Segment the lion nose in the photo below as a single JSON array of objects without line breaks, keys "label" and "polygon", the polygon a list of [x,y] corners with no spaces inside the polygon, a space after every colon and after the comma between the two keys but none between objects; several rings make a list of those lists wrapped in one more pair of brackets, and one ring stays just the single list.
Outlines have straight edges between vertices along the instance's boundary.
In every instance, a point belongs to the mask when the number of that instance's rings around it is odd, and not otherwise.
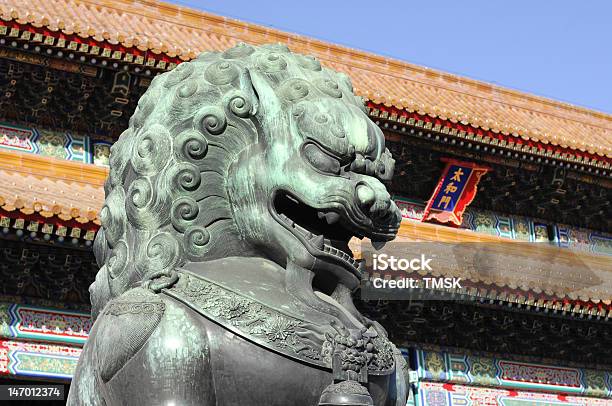
[{"label": "lion nose", "polygon": [[394,205],[391,199],[391,197],[386,190],[381,190],[377,192],[374,187],[366,183],[359,183],[356,187],[356,196],[357,202],[362,212],[375,221],[381,221],[386,222],[392,213]]},{"label": "lion nose", "polygon": [[359,184],[356,188],[356,194],[359,206],[363,212],[367,214],[372,206],[373,206],[376,200],[376,195],[374,190],[369,186],[365,184]]}]

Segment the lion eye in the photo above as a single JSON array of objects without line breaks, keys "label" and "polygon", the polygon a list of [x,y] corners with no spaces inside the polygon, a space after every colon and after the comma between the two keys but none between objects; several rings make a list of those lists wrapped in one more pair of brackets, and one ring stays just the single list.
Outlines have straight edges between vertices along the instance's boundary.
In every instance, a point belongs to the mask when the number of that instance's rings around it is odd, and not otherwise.
[{"label": "lion eye", "polygon": [[322,172],[339,175],[341,167],[340,161],[325,152],[317,145],[313,143],[308,143],[302,148],[302,153],[306,160],[316,169]]}]

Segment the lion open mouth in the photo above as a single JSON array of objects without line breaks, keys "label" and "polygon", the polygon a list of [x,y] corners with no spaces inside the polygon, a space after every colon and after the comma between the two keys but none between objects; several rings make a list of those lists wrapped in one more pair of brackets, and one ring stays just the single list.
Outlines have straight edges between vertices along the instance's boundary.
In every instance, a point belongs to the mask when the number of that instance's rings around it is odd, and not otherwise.
[{"label": "lion open mouth", "polygon": [[356,234],[342,225],[340,213],[331,211],[318,210],[302,202],[297,198],[284,191],[278,191],[274,194],[273,203],[273,214],[280,220],[282,224],[301,240],[313,255],[331,262],[341,265],[349,270],[358,277],[360,276],[360,263],[354,259],[353,254],[349,247],[348,242]]}]

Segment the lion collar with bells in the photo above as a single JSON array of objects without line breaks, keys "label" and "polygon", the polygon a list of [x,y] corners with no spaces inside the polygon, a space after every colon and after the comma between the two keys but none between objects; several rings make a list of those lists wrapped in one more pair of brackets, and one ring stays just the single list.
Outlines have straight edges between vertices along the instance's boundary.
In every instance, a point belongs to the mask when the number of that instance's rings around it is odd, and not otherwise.
[{"label": "lion collar with bells", "polygon": [[105,185],[106,199],[100,214],[102,225],[93,247],[100,269],[90,289],[95,324],[76,369],[68,404],[113,405],[117,404],[280,405],[404,405],[406,399],[405,362],[380,325],[357,312],[350,293],[358,287],[362,270],[347,244],[354,237],[387,242],[395,237],[402,218],[384,183],[392,178],[394,164],[380,129],[368,118],[362,99],[355,96],[348,76],[323,67],[315,58],[293,53],[284,45],[252,46],[241,44],[223,52],[209,52],[156,77],[140,101],[127,129],[111,149],[109,177]]}]

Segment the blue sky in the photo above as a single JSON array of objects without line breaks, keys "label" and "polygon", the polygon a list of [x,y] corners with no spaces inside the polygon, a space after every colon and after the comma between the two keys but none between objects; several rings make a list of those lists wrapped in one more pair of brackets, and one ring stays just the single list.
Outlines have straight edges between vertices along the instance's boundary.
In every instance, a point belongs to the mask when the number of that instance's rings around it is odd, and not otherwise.
[{"label": "blue sky", "polygon": [[380,54],[590,108],[612,113],[612,0],[456,0],[352,1],[342,0],[273,1],[241,0],[176,0],[171,2],[332,42]]}]

